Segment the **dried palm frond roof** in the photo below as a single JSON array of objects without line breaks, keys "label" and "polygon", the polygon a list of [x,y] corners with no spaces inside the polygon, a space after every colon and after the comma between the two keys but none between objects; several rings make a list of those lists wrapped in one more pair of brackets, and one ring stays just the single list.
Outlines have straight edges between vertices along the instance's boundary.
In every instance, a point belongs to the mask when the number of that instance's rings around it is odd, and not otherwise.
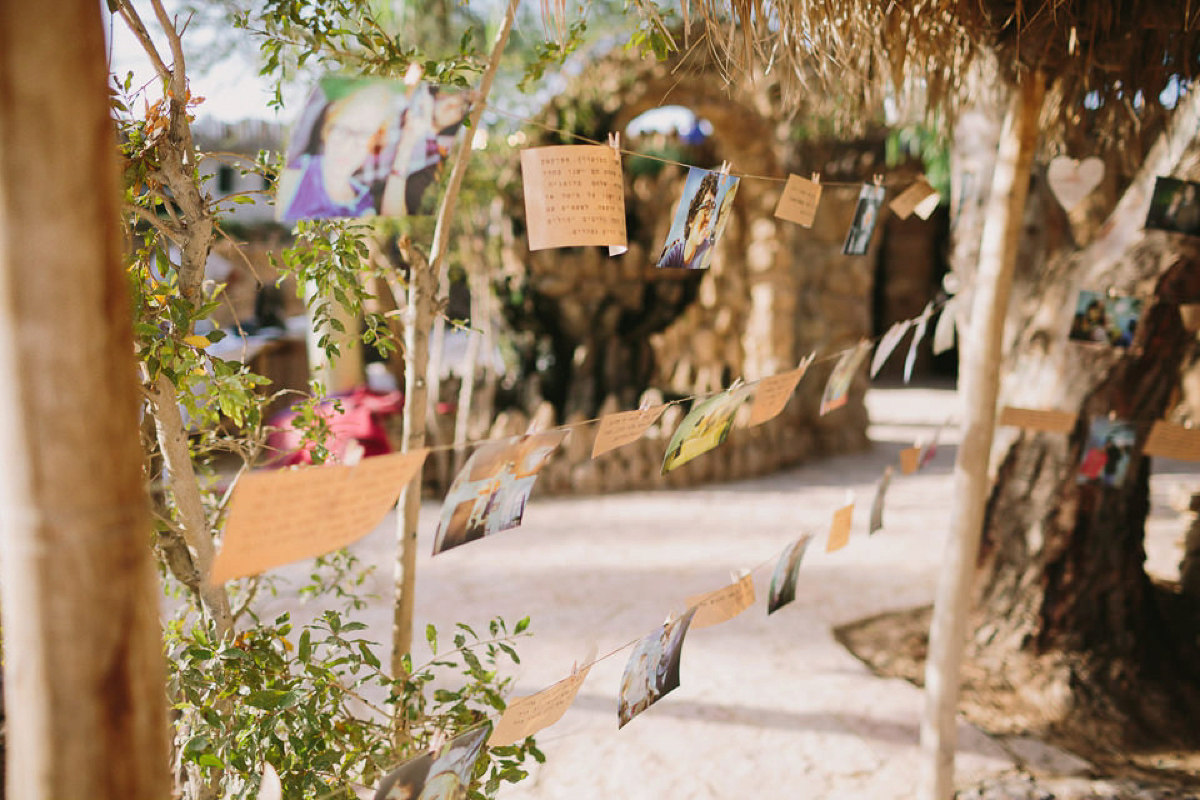
[{"label": "dried palm frond roof", "polygon": [[1012,82],[1021,69],[1041,69],[1052,84],[1046,134],[1069,138],[1083,130],[1101,146],[1119,143],[1123,137],[1160,124],[1165,108],[1158,95],[1166,91],[1167,108],[1180,81],[1189,83],[1200,67],[1200,2],[1185,0],[700,0],[685,9],[701,18],[710,49],[734,71],[765,69],[778,75],[786,104],[798,105],[806,93],[854,83],[864,87],[845,96],[862,98],[869,108],[883,95],[902,97],[918,87],[926,107],[951,115],[972,98],[971,67],[983,57],[993,64],[1000,81]]}]

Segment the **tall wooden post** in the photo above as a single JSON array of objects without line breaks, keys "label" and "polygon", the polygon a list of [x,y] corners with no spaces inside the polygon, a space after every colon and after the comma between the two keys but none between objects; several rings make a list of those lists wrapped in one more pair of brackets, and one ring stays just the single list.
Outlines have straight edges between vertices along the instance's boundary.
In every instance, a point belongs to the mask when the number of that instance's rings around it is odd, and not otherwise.
[{"label": "tall wooden post", "polygon": [[63,0],[49,22],[44,7],[21,0],[0,0],[0,454],[0,584],[2,588],[8,757],[7,796],[12,800],[167,798],[170,792],[163,661],[148,509],[143,487],[138,429],[138,397],[126,280],[120,261],[116,152],[109,110],[101,5],[93,0]]},{"label": "tall wooden post", "polygon": [[919,800],[949,800],[953,795],[953,771],[956,746],[956,714],[960,684],[960,671],[989,481],[988,472],[995,422],[1003,333],[1028,190],[1032,160],[1038,137],[1038,122],[1045,86],[1041,73],[1023,73],[1006,117],[985,218],[969,328],[960,365],[960,390],[963,395],[963,436],[956,460],[954,480],[954,513],[935,600],[926,670],[926,708],[921,731],[922,767]]}]

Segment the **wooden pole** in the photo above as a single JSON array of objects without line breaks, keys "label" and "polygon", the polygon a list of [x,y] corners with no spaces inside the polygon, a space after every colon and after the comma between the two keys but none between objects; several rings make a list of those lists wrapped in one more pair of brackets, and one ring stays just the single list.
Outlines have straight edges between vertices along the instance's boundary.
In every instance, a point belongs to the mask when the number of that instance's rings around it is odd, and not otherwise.
[{"label": "wooden pole", "polygon": [[11,800],[167,798],[170,794],[165,679],[149,514],[141,470],[137,387],[127,285],[120,258],[119,195],[100,4],[92,0],[63,0],[49,22],[44,7],[21,0],[0,0],[0,452],[5,453],[0,492],[0,585],[3,596],[8,765],[7,796]]},{"label": "wooden pole", "polygon": [[952,795],[960,671],[989,481],[989,462],[994,432],[1003,332],[1028,191],[1031,164],[1038,137],[1038,121],[1044,93],[1044,79],[1040,73],[1023,73],[1007,113],[986,213],[972,306],[971,325],[965,341],[960,368],[964,415],[962,443],[957,454],[954,479],[955,508],[935,600],[926,670],[926,708],[921,730],[922,770],[918,796],[921,800],[950,800]]},{"label": "wooden pole", "polygon": [[[411,268],[407,306],[405,310],[405,399],[403,415],[403,450],[407,452],[424,447],[427,418],[427,380],[429,335],[436,306],[439,278],[444,266],[451,224],[463,178],[470,159],[472,141],[479,126],[489,93],[515,20],[519,0],[509,0],[505,16],[497,33],[488,65],[483,74],[471,114],[469,127],[452,167],[447,188],[436,219],[433,245],[427,265],[418,257],[407,258]],[[398,677],[404,673],[403,658],[411,651],[415,589],[415,571],[418,521],[423,470],[419,470],[401,495],[397,534],[398,550],[394,581],[395,598],[393,624],[392,675]]]}]

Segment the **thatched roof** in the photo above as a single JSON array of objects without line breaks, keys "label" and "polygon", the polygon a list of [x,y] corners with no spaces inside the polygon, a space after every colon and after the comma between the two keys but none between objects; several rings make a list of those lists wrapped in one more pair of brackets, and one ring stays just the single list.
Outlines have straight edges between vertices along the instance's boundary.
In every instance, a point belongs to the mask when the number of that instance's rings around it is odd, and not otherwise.
[{"label": "thatched roof", "polygon": [[1100,148],[1120,143],[1123,137],[1157,128],[1165,114],[1158,95],[1176,80],[1193,78],[1200,67],[1200,2],[1193,0],[735,0],[698,0],[688,11],[701,19],[708,46],[734,70],[766,69],[779,75],[785,102],[797,106],[806,93],[838,88],[868,109],[877,108],[881,95],[911,96],[915,88],[927,107],[951,114],[979,90],[970,80],[972,66],[985,60],[993,64],[1001,79],[1012,82],[1020,70],[1041,69],[1049,81],[1047,132],[1069,138],[1082,131]]}]

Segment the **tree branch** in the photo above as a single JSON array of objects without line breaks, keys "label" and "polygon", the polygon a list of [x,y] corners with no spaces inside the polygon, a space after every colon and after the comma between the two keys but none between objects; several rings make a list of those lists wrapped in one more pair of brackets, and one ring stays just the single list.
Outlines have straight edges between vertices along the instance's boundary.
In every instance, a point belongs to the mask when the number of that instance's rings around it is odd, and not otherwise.
[{"label": "tree branch", "polygon": [[177,227],[162,219],[145,208],[135,204],[125,204],[125,211],[148,223],[161,234],[169,239],[178,246],[181,242],[183,233]]},{"label": "tree branch", "polygon": [[131,31],[140,43],[150,59],[157,73],[164,83],[169,83],[172,78],[171,70],[164,63],[145,26],[137,12],[127,0],[120,0],[117,10]]}]

